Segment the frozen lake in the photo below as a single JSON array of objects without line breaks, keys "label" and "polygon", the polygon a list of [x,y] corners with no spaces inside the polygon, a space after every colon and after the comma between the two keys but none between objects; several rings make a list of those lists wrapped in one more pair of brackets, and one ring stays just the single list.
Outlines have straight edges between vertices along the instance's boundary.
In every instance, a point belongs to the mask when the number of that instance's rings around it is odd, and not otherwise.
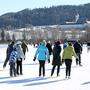
[{"label": "frozen lake", "polygon": [[[27,89],[25,90],[90,90],[90,52],[87,53],[87,48],[84,44],[83,49],[83,51],[81,56],[82,62],[83,67],[82,65],[82,67],[78,66],[77,67],[74,59],[72,65],[71,79],[65,79],[65,66],[64,64],[61,66],[60,75],[58,78],[56,75],[56,70],[55,72],[52,78],[51,75],[50,77],[52,66],[50,62],[49,65],[46,61],[46,68],[45,66],[46,71],[46,75],[43,79],[43,77],[38,77],[38,61],[34,62],[33,63],[33,58],[36,50],[37,49],[32,46],[28,45],[29,50],[26,54],[26,59],[27,60],[23,61],[23,74],[25,75],[14,77],[9,77],[9,65],[4,69],[2,68],[4,60],[5,60],[6,55],[6,51],[7,45],[3,44],[5,45],[0,45],[0,90],[21,90],[19,89],[23,90]],[[52,60],[52,55],[51,58]]]}]

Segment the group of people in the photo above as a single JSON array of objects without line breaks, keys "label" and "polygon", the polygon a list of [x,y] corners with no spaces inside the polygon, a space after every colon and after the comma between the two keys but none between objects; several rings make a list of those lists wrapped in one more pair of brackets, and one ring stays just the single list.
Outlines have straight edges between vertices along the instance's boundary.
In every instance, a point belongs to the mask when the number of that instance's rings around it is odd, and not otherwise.
[{"label": "group of people", "polygon": [[7,64],[7,62],[9,62],[10,68],[10,75],[11,77],[14,76],[16,77],[18,75],[22,75],[23,74],[22,69],[22,61],[25,60],[25,54],[27,49],[28,52],[28,48],[25,42],[23,41],[24,42],[18,41],[14,42],[13,40],[8,46],[6,52],[6,58],[3,65],[3,68],[5,68]]},{"label": "group of people", "polygon": [[52,45],[49,43],[46,44],[43,40],[38,47],[35,54],[33,61],[37,60],[35,59],[37,58],[39,62],[39,76],[41,76],[41,73],[44,77],[45,75],[45,62],[47,59],[49,64],[50,62],[50,57],[51,53],[53,55],[52,64],[53,66],[51,72],[51,76],[53,76],[55,69],[56,65],[57,67],[57,76],[59,76],[60,68],[60,67],[65,61],[66,69],[66,78],[70,78],[71,69],[72,61],[72,57],[73,55],[76,59],[76,65],[80,65],[81,67],[81,59],[82,47],[79,42],[76,41],[74,44],[72,42],[68,42],[64,43],[63,52],[61,56],[61,53],[62,49],[60,43],[60,41],[55,41],[53,48],[52,49]]},{"label": "group of people", "polygon": [[[64,63],[65,63],[66,69],[66,78],[70,78],[71,70],[72,61],[72,57],[73,55],[76,59],[76,65],[80,65],[81,67],[81,59],[82,47],[79,42],[75,41],[77,42],[74,42],[74,44],[71,42],[65,42],[63,45],[63,50],[62,50],[60,41],[56,40],[58,41],[55,41],[53,46],[52,48],[52,44],[49,42],[46,43],[46,42],[42,40],[39,44],[35,53],[35,55],[33,59],[34,62],[37,59],[39,62],[39,76],[43,75],[44,78],[45,74],[45,63],[47,60],[49,64],[51,61],[52,65],[51,76],[53,76],[56,66],[57,68],[57,76],[59,76],[60,70],[60,66]],[[13,74],[15,76],[24,74],[22,72],[22,61],[25,60],[25,54],[27,49],[28,52],[28,48],[25,42],[18,41],[16,42],[11,42],[10,46],[9,44],[8,46],[6,54],[7,53],[6,59],[4,63],[3,67],[6,67],[7,62],[9,61],[10,69],[10,75],[12,78]],[[53,57],[52,60],[50,60],[50,55],[54,56]],[[61,51],[63,51],[62,55],[61,52]]]}]

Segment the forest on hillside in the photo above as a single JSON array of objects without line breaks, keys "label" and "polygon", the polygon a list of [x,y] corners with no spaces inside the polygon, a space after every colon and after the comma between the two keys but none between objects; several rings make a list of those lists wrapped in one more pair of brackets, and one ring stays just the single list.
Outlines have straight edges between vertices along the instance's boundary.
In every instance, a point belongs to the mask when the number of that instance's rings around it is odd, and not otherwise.
[{"label": "forest on hillside", "polygon": [[11,29],[20,28],[34,26],[50,25],[55,25],[66,24],[66,22],[75,22],[77,13],[79,16],[79,18],[77,22],[75,23],[78,24],[82,24],[86,22],[86,20],[90,20],[90,3],[82,5],[75,6],[77,5],[67,5],[57,6],[53,6],[49,8],[39,8],[31,10],[29,9],[25,9],[21,11],[14,13],[10,12],[12,13],[7,13],[0,16],[0,26],[1,30],[3,28]]}]

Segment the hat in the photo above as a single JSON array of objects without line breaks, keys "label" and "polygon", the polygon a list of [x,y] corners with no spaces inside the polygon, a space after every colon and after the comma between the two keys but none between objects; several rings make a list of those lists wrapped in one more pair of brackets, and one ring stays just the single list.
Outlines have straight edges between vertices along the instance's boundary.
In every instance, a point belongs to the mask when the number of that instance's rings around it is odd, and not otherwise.
[{"label": "hat", "polygon": [[72,43],[70,42],[67,43],[69,44],[67,45],[72,46]]},{"label": "hat", "polygon": [[17,41],[16,44],[17,45],[21,45],[23,43],[21,41]]},{"label": "hat", "polygon": [[13,41],[9,44],[14,44],[16,42]]},{"label": "hat", "polygon": [[45,44],[45,42],[43,41],[39,43],[44,46]]},{"label": "hat", "polygon": [[60,45],[60,41],[55,41],[55,45]]}]

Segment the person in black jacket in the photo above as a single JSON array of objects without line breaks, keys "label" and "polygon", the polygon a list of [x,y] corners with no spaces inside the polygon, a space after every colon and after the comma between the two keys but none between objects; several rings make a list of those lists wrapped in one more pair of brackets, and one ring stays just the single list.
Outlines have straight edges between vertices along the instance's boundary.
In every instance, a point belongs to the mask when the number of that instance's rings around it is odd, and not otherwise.
[{"label": "person in black jacket", "polygon": [[26,41],[23,41],[21,46],[24,54],[24,56],[27,50],[28,52],[28,47],[26,43],[24,42]]},{"label": "person in black jacket", "polygon": [[57,76],[59,76],[60,67],[61,63],[61,55],[60,57],[61,49],[60,42],[58,41],[56,41],[54,46],[53,49],[53,58],[52,63],[53,67],[51,71],[51,76],[53,75],[56,65],[57,67]]},{"label": "person in black jacket", "polygon": [[6,58],[4,62],[3,67],[4,69],[6,67],[7,63],[9,60],[10,55],[13,50],[14,42],[13,40],[8,46],[6,52]]},{"label": "person in black jacket", "polygon": [[51,41],[47,42],[46,47],[47,47],[49,51],[49,55],[51,55],[52,51],[52,46],[50,42]]},{"label": "person in black jacket", "polygon": [[90,50],[90,42],[87,42],[87,52],[89,52]]},{"label": "person in black jacket", "polygon": [[50,42],[51,41],[47,42],[46,47],[47,47],[49,52],[49,57],[52,53],[52,46]]},{"label": "person in black jacket", "polygon": [[79,57],[77,58],[76,59],[76,65],[78,65],[78,63],[81,67],[82,66],[81,63],[81,58],[82,48],[81,44],[77,41],[76,41],[73,46],[74,46],[75,51],[77,56]]}]

